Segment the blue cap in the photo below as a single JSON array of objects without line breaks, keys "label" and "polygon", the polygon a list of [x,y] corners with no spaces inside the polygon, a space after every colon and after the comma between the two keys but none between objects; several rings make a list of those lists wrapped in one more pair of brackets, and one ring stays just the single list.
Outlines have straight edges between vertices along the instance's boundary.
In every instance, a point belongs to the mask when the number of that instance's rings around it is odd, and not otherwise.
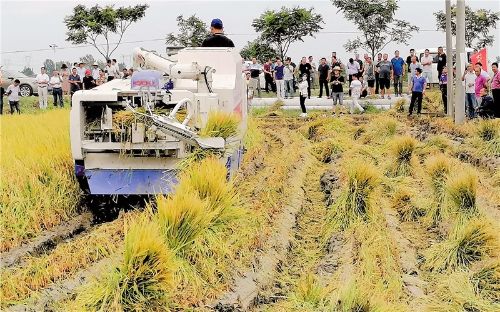
[{"label": "blue cap", "polygon": [[221,20],[217,18],[215,19],[213,19],[211,23],[211,27],[213,27],[217,29],[221,29],[223,28],[223,24]]}]

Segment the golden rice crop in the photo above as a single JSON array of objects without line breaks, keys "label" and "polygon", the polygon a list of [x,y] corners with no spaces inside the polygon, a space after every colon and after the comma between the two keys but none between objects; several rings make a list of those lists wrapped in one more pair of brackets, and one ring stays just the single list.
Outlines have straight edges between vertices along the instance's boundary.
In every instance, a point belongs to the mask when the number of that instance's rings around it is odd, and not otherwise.
[{"label": "golden rice crop", "polygon": [[431,208],[428,215],[432,224],[435,224],[442,219],[443,215],[445,212],[443,205],[444,200],[445,196],[445,188],[447,179],[450,171],[452,167],[452,163],[449,158],[442,154],[432,156],[428,157],[425,162],[425,169],[431,186],[434,194],[435,202]]},{"label": "golden rice crop", "polygon": [[393,140],[390,147],[395,161],[390,165],[389,173],[393,176],[406,176],[410,175],[413,171],[412,164],[412,157],[417,145],[417,141],[413,138],[409,136],[401,136],[403,137],[398,137]]},{"label": "golden rice crop", "polygon": [[473,263],[484,259],[489,255],[493,256],[498,250],[499,246],[498,241],[498,234],[490,224],[486,220],[477,218],[463,223],[457,223],[456,228],[450,234],[448,239],[433,246],[428,250],[426,259],[425,268],[431,270],[452,270],[460,268],[467,268]]},{"label": "golden rice crop", "polygon": [[342,229],[346,229],[357,220],[365,220],[369,217],[369,213],[372,208],[371,198],[378,181],[378,174],[376,170],[371,164],[358,161],[353,161],[347,165],[346,174],[346,180],[343,192],[330,208],[330,215],[334,226]]},{"label": "golden rice crop", "polygon": [[476,174],[470,170],[462,170],[453,175],[448,181],[446,187],[448,196],[453,209],[461,215],[459,216],[470,217],[475,215],[479,212],[476,201],[477,193],[477,187],[478,179]]},{"label": "golden rice crop", "polygon": [[132,223],[127,230],[125,238],[123,257],[118,265],[112,269],[99,280],[88,285],[84,290],[80,292],[80,296],[77,300],[86,310],[95,311],[107,311],[111,310],[136,311],[166,309],[171,288],[173,284],[173,274],[174,268],[172,252],[164,244],[158,223],[151,221],[148,215],[144,214]]},{"label": "golden rice crop", "polygon": [[6,115],[2,116],[1,139],[1,158],[0,163],[2,168],[0,178],[3,182],[0,186],[0,213],[2,217],[0,221],[0,251],[5,251],[10,249],[67,219],[75,212],[79,197],[79,189],[74,177],[73,161],[70,153],[69,128],[69,110],[52,110],[42,114],[30,115],[26,114],[10,116]]},{"label": "golden rice crop", "polygon": [[201,136],[214,137],[221,137],[225,139],[234,136],[238,133],[239,119],[236,115],[220,111],[214,111],[209,113],[207,122],[204,128],[200,132]]},{"label": "golden rice crop", "polygon": [[416,221],[426,214],[426,211],[420,207],[417,206],[411,199],[416,195],[407,188],[400,188],[392,195],[392,206],[398,213],[402,221]]},{"label": "golden rice crop", "polygon": [[345,150],[344,145],[340,143],[338,139],[327,139],[317,143],[313,145],[311,153],[320,161],[325,163],[329,163],[333,160],[340,156],[340,154]]},{"label": "golden rice crop", "polygon": [[499,124],[493,120],[488,119],[479,121],[479,123],[477,127],[477,133],[480,138],[485,141],[491,141],[495,138],[499,136],[499,131],[498,126]]}]

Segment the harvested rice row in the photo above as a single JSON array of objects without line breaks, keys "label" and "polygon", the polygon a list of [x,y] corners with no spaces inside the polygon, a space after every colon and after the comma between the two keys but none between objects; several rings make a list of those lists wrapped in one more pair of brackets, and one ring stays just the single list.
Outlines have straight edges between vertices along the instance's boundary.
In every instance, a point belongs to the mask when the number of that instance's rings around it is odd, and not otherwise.
[{"label": "harvested rice row", "polygon": [[93,263],[107,257],[116,251],[123,239],[123,229],[124,219],[123,217],[113,222],[104,224],[99,226],[89,233],[67,243],[61,243],[49,254],[38,257],[32,257],[28,258],[24,261],[22,266],[10,268],[2,271],[2,276],[0,284],[2,306],[16,304],[30,296],[34,296],[38,292],[49,285],[57,281],[69,278],[77,272],[88,267]]}]

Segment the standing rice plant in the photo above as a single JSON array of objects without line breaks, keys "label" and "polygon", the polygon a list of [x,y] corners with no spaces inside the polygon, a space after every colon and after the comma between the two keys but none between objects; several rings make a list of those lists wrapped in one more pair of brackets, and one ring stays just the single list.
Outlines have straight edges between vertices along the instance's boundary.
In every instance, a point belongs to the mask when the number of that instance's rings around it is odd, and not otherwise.
[{"label": "standing rice plant", "polygon": [[471,273],[469,278],[473,286],[475,293],[495,303],[500,304],[500,259],[494,258],[493,260],[482,263]]},{"label": "standing rice plant", "polygon": [[238,131],[239,121],[240,121],[239,117],[233,114],[228,113],[221,111],[214,111],[209,113],[207,122],[204,128],[200,132],[200,136],[213,137],[221,137],[225,139],[237,135]]},{"label": "standing rice plant", "polygon": [[123,256],[119,264],[101,278],[91,283],[81,291],[77,300],[86,310],[95,311],[128,311],[165,310],[168,305],[168,296],[173,285],[173,272],[172,253],[164,244],[158,224],[151,221],[149,215],[145,214],[131,224],[126,234]]},{"label": "standing rice plant", "polygon": [[451,176],[446,185],[447,194],[450,201],[451,208],[459,215],[459,217],[469,218],[478,214],[479,213],[476,201],[477,193],[477,187],[478,179],[476,174],[470,170],[462,170]]},{"label": "standing rice plant", "polygon": [[320,161],[325,163],[329,163],[339,157],[341,153],[345,150],[344,146],[340,143],[338,139],[328,139],[314,144],[311,151],[314,156]]},{"label": "standing rice plant", "polygon": [[390,149],[392,154],[394,158],[394,162],[390,165],[389,170],[389,174],[392,176],[407,176],[411,175],[413,171],[412,164],[413,154],[415,150],[417,145],[417,141],[413,138],[409,136],[402,136],[394,139],[391,144]]},{"label": "standing rice plant", "polygon": [[487,119],[485,120],[481,120],[478,125],[477,128],[477,135],[484,141],[491,141],[495,139],[495,138],[499,136],[499,132],[498,125],[494,120]]},{"label": "standing rice plant", "polygon": [[458,222],[448,239],[433,246],[429,249],[426,255],[426,261],[423,267],[431,271],[452,270],[460,268],[467,268],[473,263],[484,259],[488,256],[493,256],[497,252],[499,247],[498,240],[498,234],[490,224],[486,220],[477,218],[470,220],[464,224]]},{"label": "standing rice plant", "polygon": [[335,228],[346,229],[353,223],[358,220],[367,220],[369,216],[372,205],[371,200],[373,192],[378,182],[379,178],[377,170],[370,164],[359,161],[355,161],[347,165],[346,174],[346,180],[343,192],[330,208],[330,216]]},{"label": "standing rice plant", "polygon": [[434,156],[430,156],[425,163],[425,168],[432,190],[434,194],[435,203],[431,207],[429,211],[428,216],[432,224],[437,224],[442,218],[445,212],[443,204],[446,192],[446,181],[452,167],[452,163],[451,160],[442,154],[439,154]]}]

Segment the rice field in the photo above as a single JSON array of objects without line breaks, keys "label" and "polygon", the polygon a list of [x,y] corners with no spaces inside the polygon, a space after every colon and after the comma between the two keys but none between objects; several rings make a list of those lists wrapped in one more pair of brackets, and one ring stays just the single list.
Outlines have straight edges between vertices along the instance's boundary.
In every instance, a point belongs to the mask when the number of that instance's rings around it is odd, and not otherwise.
[{"label": "rice field", "polygon": [[[329,112],[313,111],[308,119],[299,119],[296,112],[283,111],[278,104],[268,109],[256,111],[248,122],[243,165],[232,180],[226,180],[226,168],[212,156],[204,155],[186,163],[175,192],[140,210],[124,213],[116,220],[91,227],[43,252],[24,255],[18,262],[1,268],[0,299],[2,310],[25,308],[34,310],[73,311],[498,311],[500,307],[500,174],[500,121],[474,121],[457,127],[449,119],[425,116],[408,120],[396,108],[392,111],[334,117]],[[79,190],[73,178],[67,128],[67,110],[53,111],[35,115],[2,116],[2,183],[2,220],[2,256],[78,215]],[[212,115],[212,122],[203,135],[223,134],[236,131],[237,119]]]}]

